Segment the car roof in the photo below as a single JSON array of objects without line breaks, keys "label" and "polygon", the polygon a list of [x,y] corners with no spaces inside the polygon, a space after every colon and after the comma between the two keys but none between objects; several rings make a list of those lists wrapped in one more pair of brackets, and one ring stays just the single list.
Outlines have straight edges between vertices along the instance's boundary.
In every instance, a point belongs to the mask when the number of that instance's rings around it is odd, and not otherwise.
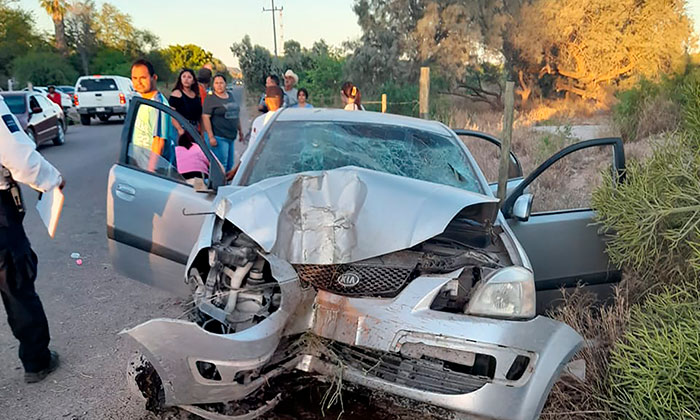
[{"label": "car roof", "polygon": [[284,108],[280,112],[275,121],[325,121],[382,124],[407,127],[428,131],[443,135],[450,135],[451,131],[440,122],[392,114],[367,111],[348,111],[341,109],[317,108]]},{"label": "car roof", "polygon": [[131,80],[123,76],[113,75],[88,75],[86,76],[82,76],[78,78],[78,81],[82,80],[91,79],[98,79],[109,78],[123,80]]}]

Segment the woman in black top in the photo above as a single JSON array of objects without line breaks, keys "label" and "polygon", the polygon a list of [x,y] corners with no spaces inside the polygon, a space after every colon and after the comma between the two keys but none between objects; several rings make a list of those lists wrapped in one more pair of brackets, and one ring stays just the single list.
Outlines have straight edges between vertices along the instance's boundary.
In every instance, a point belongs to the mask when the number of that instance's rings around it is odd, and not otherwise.
[{"label": "woman in black top", "polygon": [[[196,128],[199,129],[201,123],[202,109],[202,102],[199,96],[199,86],[193,70],[185,67],[179,74],[175,88],[173,90],[169,99],[169,105],[179,113]],[[180,126],[177,131],[181,131]]]}]

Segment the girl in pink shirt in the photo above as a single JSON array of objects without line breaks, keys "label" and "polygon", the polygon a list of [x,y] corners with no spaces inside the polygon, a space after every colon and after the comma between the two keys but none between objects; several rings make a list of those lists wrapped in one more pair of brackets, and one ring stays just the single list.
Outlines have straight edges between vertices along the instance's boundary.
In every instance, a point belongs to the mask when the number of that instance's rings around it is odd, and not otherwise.
[{"label": "girl in pink shirt", "polygon": [[202,150],[196,143],[188,132],[185,131],[178,139],[178,146],[175,148],[177,167],[178,172],[186,179],[199,178],[203,178],[208,174],[209,166],[209,162]]}]

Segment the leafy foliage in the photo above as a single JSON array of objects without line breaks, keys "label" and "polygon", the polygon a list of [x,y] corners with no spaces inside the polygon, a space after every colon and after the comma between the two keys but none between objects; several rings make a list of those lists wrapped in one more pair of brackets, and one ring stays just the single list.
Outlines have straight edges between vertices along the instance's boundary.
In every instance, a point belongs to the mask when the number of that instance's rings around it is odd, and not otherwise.
[{"label": "leafy foliage", "polygon": [[77,73],[64,57],[58,54],[51,52],[33,52],[17,58],[13,61],[12,66],[18,82],[23,85],[30,81],[37,85],[60,84],[72,84],[77,77]]},{"label": "leafy foliage", "polygon": [[534,69],[539,68],[540,74],[550,74],[556,77],[555,87],[559,91],[571,92],[584,98],[602,99],[605,95],[605,89],[628,79],[633,83],[640,77],[654,78],[661,74],[676,70],[682,65],[686,50],[690,44],[693,31],[691,22],[686,12],[684,0],[649,0],[645,1],[629,0],[614,1],[604,0],[535,0],[523,7],[511,34],[511,41],[522,57]]},{"label": "leafy foliage", "polygon": [[129,77],[132,61],[133,61],[131,57],[121,50],[109,48],[107,49],[100,50],[92,61],[91,70],[97,74],[111,74]]},{"label": "leafy foliage", "polygon": [[42,8],[48,13],[54,23],[55,37],[55,43],[56,49],[60,51],[64,55],[68,54],[66,40],[64,17],[68,9],[68,4],[66,0],[40,0],[39,3]]},{"label": "leafy foliage", "polygon": [[625,182],[617,184],[611,176],[606,178],[602,187],[594,192],[592,201],[602,227],[616,232],[608,244],[608,252],[613,262],[619,265],[625,264],[641,274],[652,283],[655,278],[661,281],[680,278],[692,278],[700,269],[700,137],[686,133],[678,133],[667,140],[665,144],[657,146],[652,156],[643,163],[633,161],[628,163]]},{"label": "leafy foliage", "polygon": [[697,419],[700,412],[700,330],[700,299],[695,288],[695,293],[691,292],[692,288],[670,288],[657,295],[652,295],[642,304],[633,306],[627,332],[622,340],[615,347],[612,354],[610,398],[619,418],[634,419],[665,419],[678,418]]},{"label": "leafy foliage", "polygon": [[12,7],[8,4],[0,2],[0,75],[9,75],[11,62],[16,58],[21,56],[32,50],[45,46],[45,42],[41,38],[35,31],[33,19],[30,13],[20,9]]},{"label": "leafy foliage", "polygon": [[199,68],[208,63],[212,62],[214,58],[212,53],[203,49],[196,45],[189,44],[185,45],[172,45],[165,49],[163,53],[169,63],[170,69],[173,73],[177,73],[181,68]]},{"label": "leafy foliage", "polygon": [[266,76],[272,72],[272,56],[268,50],[258,45],[253,46],[251,42],[250,38],[247,34],[240,43],[234,43],[231,48],[233,55],[238,57],[241,70],[244,76],[244,81],[248,89],[252,91],[261,91],[264,89]]},{"label": "leafy foliage", "polygon": [[618,102],[613,108],[613,118],[625,141],[633,141],[647,136],[677,129],[680,124],[691,133],[700,134],[700,66],[689,64],[684,72],[680,74],[662,78],[658,83],[643,78],[635,87],[617,93]]}]

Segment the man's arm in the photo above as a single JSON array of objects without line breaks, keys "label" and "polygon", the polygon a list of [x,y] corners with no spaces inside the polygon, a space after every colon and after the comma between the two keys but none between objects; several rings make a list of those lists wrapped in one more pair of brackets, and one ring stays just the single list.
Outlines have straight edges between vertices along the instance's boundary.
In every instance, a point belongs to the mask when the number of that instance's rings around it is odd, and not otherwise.
[{"label": "man's arm", "polygon": [[28,185],[34,189],[43,192],[47,191],[55,187],[63,185],[63,181],[59,172],[55,167],[45,160],[43,156],[35,150],[35,145],[28,137],[20,127],[18,122],[12,114],[2,114],[0,125],[0,164],[9,170],[14,180]]}]

